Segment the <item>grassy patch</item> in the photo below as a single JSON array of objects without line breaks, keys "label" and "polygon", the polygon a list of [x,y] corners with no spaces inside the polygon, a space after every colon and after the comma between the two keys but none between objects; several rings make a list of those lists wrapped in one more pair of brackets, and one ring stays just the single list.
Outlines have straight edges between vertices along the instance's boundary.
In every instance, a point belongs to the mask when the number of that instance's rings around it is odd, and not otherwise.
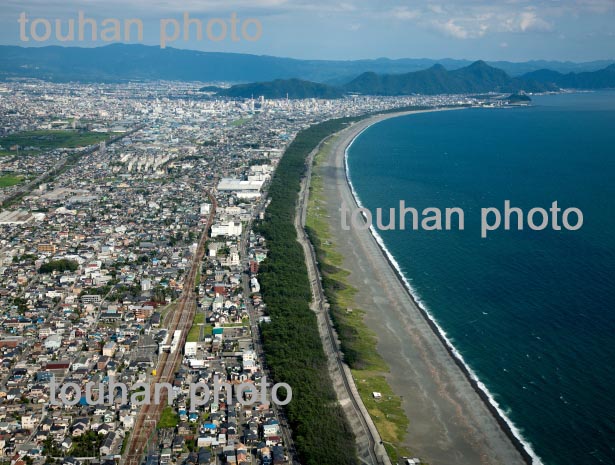
[{"label": "grassy patch", "polygon": [[[404,440],[408,424],[408,420],[401,406],[401,398],[393,393],[384,376],[390,370],[376,350],[376,339],[374,334],[364,323],[364,311],[355,307],[354,298],[357,290],[348,284],[349,271],[342,268],[343,258],[332,241],[323,193],[323,180],[317,168],[319,162],[329,155],[333,139],[324,143],[315,158],[315,167],[312,174],[306,226],[310,239],[315,248],[323,281],[324,290],[330,305],[331,316],[339,336],[345,360],[351,368],[358,391],[380,434],[388,454],[394,464],[399,458],[411,453],[400,445]],[[372,392],[380,392],[383,397],[378,400],[374,399]]]},{"label": "grassy patch", "polygon": [[200,340],[200,326],[193,325],[190,330],[187,336],[186,341],[187,342],[199,342]]},{"label": "grassy patch", "polygon": [[242,323],[234,323],[222,324],[221,326],[224,328],[233,328],[240,327],[249,326],[249,321],[242,321]]},{"label": "grassy patch", "polygon": [[19,183],[23,180],[23,176],[7,175],[2,175],[4,176],[0,176],[0,188],[10,187]]},{"label": "grassy patch", "polygon": [[[199,342],[201,333],[201,326],[203,326],[205,322],[205,315],[202,313],[196,313],[193,322],[186,339],[186,342]],[[204,331],[206,335],[212,333],[211,325],[205,325]]]},{"label": "grassy patch", "polygon": [[130,434],[130,432],[127,432],[124,437],[123,442],[121,448],[120,455],[122,455],[124,454],[129,440]]},{"label": "grassy patch", "polygon": [[[328,220],[323,197],[323,181],[316,168],[312,175],[306,226],[310,239],[315,248],[326,294],[330,307],[331,315],[337,331],[341,339],[345,360],[351,368],[375,371],[388,371],[388,368],[375,349],[376,341],[375,336],[364,323],[364,311],[355,307],[354,303],[355,289],[347,283],[347,276],[351,273],[341,267],[343,258],[332,243]],[[331,141],[326,141],[314,159],[316,164],[328,155],[331,145]]]},{"label": "grassy patch", "polygon": [[[384,443],[389,445],[386,450],[394,464],[400,456],[411,455],[410,451],[397,445],[403,442],[409,422],[401,406],[401,398],[395,395],[382,373],[363,370],[352,370],[356,385],[363,402],[379,432]],[[383,396],[379,399],[374,399],[373,392],[378,392]]]},{"label": "grassy patch", "polygon": [[18,153],[16,150],[11,151],[11,150],[0,149],[0,157],[14,157],[19,154],[20,156],[35,155],[41,152],[39,151],[41,150],[24,150],[20,149]]},{"label": "grassy patch", "polygon": [[170,303],[165,306],[160,310],[161,318],[161,322],[163,322],[169,313],[169,312],[173,311],[176,307],[176,303],[174,302]]},{"label": "grassy patch", "polygon": [[35,130],[31,131],[25,131],[10,135],[0,138],[0,145],[5,151],[16,144],[22,147],[35,147],[41,150],[48,150],[58,148],[71,148],[82,147],[98,143],[109,138],[109,134],[105,133],[72,131],[68,130]]},{"label": "grassy patch", "polygon": [[242,125],[249,121],[252,118],[240,118],[236,120],[235,120],[230,123],[232,127],[237,127]]},{"label": "grassy patch", "polygon": [[174,428],[178,425],[179,421],[179,416],[171,406],[165,406],[161,414],[161,416],[157,426],[159,429],[164,428]]}]

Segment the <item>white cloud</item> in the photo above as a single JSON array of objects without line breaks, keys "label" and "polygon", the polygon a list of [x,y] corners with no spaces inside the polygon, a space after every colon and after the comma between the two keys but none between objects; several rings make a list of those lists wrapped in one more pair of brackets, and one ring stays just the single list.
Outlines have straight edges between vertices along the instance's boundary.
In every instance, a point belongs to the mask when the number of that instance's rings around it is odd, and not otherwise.
[{"label": "white cloud", "polygon": [[445,12],[444,8],[440,5],[436,4],[429,4],[428,7],[431,12],[438,14],[444,14]]},{"label": "white cloud", "polygon": [[436,28],[446,34],[459,39],[468,39],[469,35],[468,31],[461,26],[457,24],[452,19],[446,22],[442,22],[434,21],[433,23]]},{"label": "white cloud", "polygon": [[483,37],[489,28],[488,25],[483,23],[476,23],[472,21],[468,22],[467,19],[465,22],[470,24],[459,24],[460,20],[450,19],[445,22],[437,21],[433,21],[432,24],[435,29],[440,31],[449,36],[459,39],[469,39]]},{"label": "white cloud", "polygon": [[451,3],[414,2],[412,8],[405,6],[399,6],[390,9],[379,16],[385,18],[392,18],[402,21],[413,21],[417,26],[433,29],[449,37],[460,39],[470,39],[482,37],[489,33],[507,32],[530,33],[540,33],[549,32],[555,29],[553,19],[557,16],[561,16],[563,7],[569,8],[571,3],[575,3],[578,8],[589,8],[590,3],[593,9],[602,2],[614,0],[561,0],[556,2],[552,0],[508,0],[504,2],[489,2],[485,0],[460,0]]},{"label": "white cloud", "polygon": [[519,14],[519,29],[523,32],[545,32],[550,31],[554,28],[552,24],[539,17],[536,12],[532,11],[527,11]]},{"label": "white cloud", "polygon": [[391,15],[395,18],[401,20],[413,20],[419,17],[422,13],[418,10],[411,10],[406,7],[398,7],[391,10]]}]

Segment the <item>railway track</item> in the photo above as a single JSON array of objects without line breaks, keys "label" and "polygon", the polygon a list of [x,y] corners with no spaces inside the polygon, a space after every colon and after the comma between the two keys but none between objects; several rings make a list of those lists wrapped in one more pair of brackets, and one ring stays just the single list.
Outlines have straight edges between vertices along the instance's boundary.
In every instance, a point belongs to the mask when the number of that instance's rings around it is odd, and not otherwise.
[{"label": "railway track", "polygon": [[[150,384],[150,399],[154,399],[154,388],[157,383],[169,383],[173,380],[175,372],[181,363],[182,355],[182,348],[185,343],[188,332],[192,325],[197,307],[195,288],[196,276],[201,265],[205,252],[205,244],[208,238],[208,232],[213,222],[217,208],[217,202],[212,193],[208,192],[212,207],[204,230],[199,241],[196,253],[190,269],[184,281],[183,291],[173,312],[169,326],[169,332],[173,333],[177,330],[181,331],[180,342],[177,349],[172,353],[163,352],[159,359],[155,376]],[[143,456],[146,452],[147,446],[154,432],[163,408],[167,402],[167,394],[166,389],[161,389],[161,395],[160,402],[142,406],[137,416],[134,429],[126,448],[128,452],[122,457],[121,464],[126,465],[140,465]]]}]

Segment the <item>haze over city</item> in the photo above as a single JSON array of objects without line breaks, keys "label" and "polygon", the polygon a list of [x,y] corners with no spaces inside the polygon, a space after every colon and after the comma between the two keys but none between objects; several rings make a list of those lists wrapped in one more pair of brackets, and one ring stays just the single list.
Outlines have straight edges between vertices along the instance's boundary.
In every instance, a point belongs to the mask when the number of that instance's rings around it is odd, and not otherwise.
[{"label": "haze over city", "polygon": [[[511,1],[493,2],[478,0],[463,0],[454,2],[351,0],[337,2],[276,0],[238,1],[191,1],[174,4],[163,2],[128,1],[88,2],[69,1],[58,3],[35,0],[19,1],[11,0],[4,2],[0,26],[0,43],[32,46],[41,44],[20,42],[17,19],[23,11],[31,18],[61,19],[66,29],[66,20],[77,17],[79,10],[98,21],[108,18],[140,18],[144,25],[144,44],[159,44],[159,21],[164,18],[180,19],[184,12],[204,21],[210,18],[227,18],[235,11],[239,18],[257,18],[263,25],[263,36],[255,43],[250,42],[178,40],[173,47],[200,50],[250,53],[299,58],[322,59],[405,58],[453,58],[522,61],[537,59],[587,61],[611,58],[615,51],[615,38],[613,30],[615,19],[613,4],[610,0]],[[65,44],[52,38],[46,44],[93,46],[106,44],[102,41]]]}]

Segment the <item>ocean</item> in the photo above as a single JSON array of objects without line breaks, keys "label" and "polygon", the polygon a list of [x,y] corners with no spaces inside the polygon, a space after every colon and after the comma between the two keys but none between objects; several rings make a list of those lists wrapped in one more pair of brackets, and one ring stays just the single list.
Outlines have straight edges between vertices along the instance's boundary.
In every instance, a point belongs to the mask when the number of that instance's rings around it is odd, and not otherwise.
[{"label": "ocean", "polygon": [[[507,109],[473,109],[412,115],[386,120],[363,131],[348,150],[348,170],[359,201],[373,212],[382,207],[387,225],[389,208],[399,209],[399,200],[418,209],[460,207],[465,211],[465,229],[445,231],[405,230],[379,231],[382,241],[399,266],[418,301],[429,311],[473,371],[545,465],[615,464],[615,300],[615,91],[535,96],[531,107]],[[578,231],[530,230],[496,230],[481,239],[480,208],[495,207],[503,211],[505,199],[526,212],[535,207],[548,209],[555,200],[561,208],[576,207],[583,212],[584,224]]]}]

